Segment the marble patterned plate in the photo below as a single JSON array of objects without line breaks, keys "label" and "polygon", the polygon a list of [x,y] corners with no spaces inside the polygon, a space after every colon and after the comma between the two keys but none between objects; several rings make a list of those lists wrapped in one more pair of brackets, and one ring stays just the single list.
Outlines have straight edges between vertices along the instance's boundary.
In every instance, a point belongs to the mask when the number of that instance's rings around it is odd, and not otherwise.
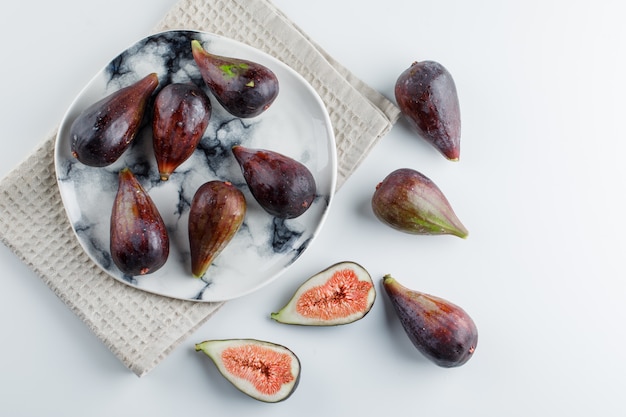
[{"label": "marble patterned plate", "polygon": [[[93,261],[114,278],[139,289],[173,298],[198,301],[223,301],[249,294],[276,279],[307,249],[324,223],[335,189],[337,161],[334,135],[328,114],[319,96],[302,77],[286,65],[261,51],[227,38],[199,31],[167,31],[150,36],[136,43],[115,58],[89,82],[70,106],[59,128],[55,151],[55,168],[62,200],[72,227],[83,248]],[[96,168],[83,165],[71,156],[69,130],[73,121],[82,110],[99,99],[153,72],[159,75],[159,89],[171,82],[193,82],[206,89],[192,56],[190,44],[192,39],[198,39],[208,51],[218,54],[243,58],[264,64],[275,72],[279,80],[280,90],[278,97],[268,110],[256,118],[240,119],[230,115],[211,97],[213,108],[210,123],[197,150],[166,182],[160,181],[152,148],[152,134],[149,122],[142,129],[131,146],[120,159],[108,167]],[[170,255],[165,265],[154,273],[143,276],[126,276],[118,270],[111,257],[109,247],[110,214],[117,187],[118,172],[124,166],[129,166],[155,202],[167,226],[170,237]],[[277,219],[263,211],[251,195],[231,151],[234,144],[274,150],[304,163],[314,175],[317,186],[317,195],[310,209],[298,218],[287,220]],[[244,223],[234,238],[214,262],[202,279],[191,277],[187,223],[191,199],[200,185],[214,179],[228,180],[238,186],[246,196],[248,208]]]}]

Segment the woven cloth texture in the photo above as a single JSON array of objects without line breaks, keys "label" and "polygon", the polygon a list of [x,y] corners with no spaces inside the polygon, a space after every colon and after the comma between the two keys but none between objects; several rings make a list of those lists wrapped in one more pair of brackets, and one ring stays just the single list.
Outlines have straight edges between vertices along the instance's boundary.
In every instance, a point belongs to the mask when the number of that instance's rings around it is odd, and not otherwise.
[{"label": "woven cloth texture", "polygon": [[[112,278],[95,265],[82,249],[70,226],[57,188],[54,160],[56,130],[42,140],[29,156],[0,181],[0,240],[39,276],[62,301],[73,311],[122,363],[138,376],[145,375],[217,311],[222,304],[185,301],[163,297],[132,288]],[[382,136],[391,128],[400,113],[393,104],[357,79],[316,45],[267,0],[180,0],[154,28],[154,32],[170,29],[200,30],[220,34],[251,45],[280,59],[303,75],[317,91],[327,107],[336,134],[338,159],[338,189]]]}]

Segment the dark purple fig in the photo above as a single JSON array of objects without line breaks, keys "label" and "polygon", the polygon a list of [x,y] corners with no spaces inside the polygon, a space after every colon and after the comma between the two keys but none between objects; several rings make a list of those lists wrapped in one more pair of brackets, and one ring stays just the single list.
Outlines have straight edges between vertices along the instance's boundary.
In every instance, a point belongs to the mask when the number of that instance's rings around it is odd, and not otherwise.
[{"label": "dark purple fig", "polygon": [[449,234],[463,238],[467,238],[468,232],[456,215],[447,199],[435,183],[421,173],[409,168],[402,168],[392,172],[381,182],[377,185],[371,201],[373,212],[380,221],[393,228],[410,234],[436,235]]},{"label": "dark purple fig", "polygon": [[398,77],[395,86],[395,95],[399,108],[409,122],[426,141],[430,143],[449,160],[458,161],[460,154],[460,140],[461,130],[460,107],[455,83],[450,73],[439,63],[432,61],[415,62]]},{"label": "dark purple fig", "polygon": [[271,342],[252,339],[229,339],[225,340],[208,340],[195,344],[195,350],[202,352],[212,360],[224,378],[240,391],[257,400],[270,403],[280,402],[292,395],[299,383],[301,367],[299,358],[287,347]]},{"label": "dark purple fig", "polygon": [[449,368],[463,365],[471,358],[477,346],[478,338],[477,328],[471,317],[460,307],[444,299],[406,288],[400,284],[391,275],[385,275],[382,280],[383,286],[406,333],[413,344],[422,354],[439,366]]},{"label": "dark purple fig", "polygon": [[74,121],[70,128],[71,154],[82,163],[89,166],[100,167],[107,166],[117,161],[130,145],[140,129],[145,111],[150,97],[158,85],[158,78],[156,73],[151,73],[142,79],[109,95],[86,108]]},{"label": "dark purple fig", "polygon": [[166,227],[153,201],[129,168],[123,168],[119,173],[119,187],[115,198],[111,216],[110,233],[110,250],[113,261],[123,273],[134,276],[148,274],[156,271],[164,265],[169,255],[169,239]]},{"label": "dark purple fig", "polygon": [[279,93],[279,83],[277,77],[269,68],[256,62],[230,57],[220,56],[210,53],[203,48],[199,41],[192,40],[192,52],[194,59],[198,66],[202,77],[212,93],[225,110],[237,117],[248,118],[257,116],[269,108]]},{"label": "dark purple fig", "polygon": [[316,194],[316,184],[313,175],[305,165],[287,156],[273,151],[262,149],[251,149],[237,144],[232,149],[234,155],[241,168],[245,180],[253,196],[263,209],[274,216],[285,219],[294,218],[300,216],[311,206]]},{"label": "dark purple fig", "polygon": [[212,109],[211,103],[207,95],[196,85],[189,83],[173,83],[166,86],[157,94],[154,105],[153,126],[153,146],[161,180],[168,180],[173,171],[190,157],[197,147],[208,125]]},{"label": "dark purple fig", "polygon": [[326,326],[348,324],[363,318],[371,309],[377,296],[370,274],[361,265],[348,261],[344,261],[333,265],[312,276],[301,285],[287,304],[278,312],[271,314],[271,318],[280,323],[315,326]]},{"label": "dark purple fig", "polygon": [[189,240],[191,253],[192,275],[197,278],[202,277],[214,260],[230,242],[242,224],[245,216],[247,205],[243,193],[230,182],[214,180],[203,184],[196,192],[192,200],[189,216],[188,224]]}]

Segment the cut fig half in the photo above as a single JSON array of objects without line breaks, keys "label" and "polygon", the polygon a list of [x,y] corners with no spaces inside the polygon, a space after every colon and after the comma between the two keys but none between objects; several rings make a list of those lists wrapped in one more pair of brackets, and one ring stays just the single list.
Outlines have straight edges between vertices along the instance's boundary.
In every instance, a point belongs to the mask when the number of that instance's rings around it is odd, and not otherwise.
[{"label": "cut fig half", "polygon": [[371,277],[367,270],[360,265],[350,261],[343,261],[335,264],[312,276],[299,287],[289,302],[279,311],[271,314],[271,318],[278,322],[288,324],[315,326],[326,326],[347,324],[359,320],[369,312],[376,298],[376,291]]},{"label": "cut fig half", "polygon": [[223,340],[208,340],[195,345],[196,351],[202,351],[212,360],[222,375],[240,391],[257,400],[270,403],[280,402],[288,398],[295,390],[299,382],[301,368],[299,359],[290,349],[275,343],[253,339],[225,339]]}]

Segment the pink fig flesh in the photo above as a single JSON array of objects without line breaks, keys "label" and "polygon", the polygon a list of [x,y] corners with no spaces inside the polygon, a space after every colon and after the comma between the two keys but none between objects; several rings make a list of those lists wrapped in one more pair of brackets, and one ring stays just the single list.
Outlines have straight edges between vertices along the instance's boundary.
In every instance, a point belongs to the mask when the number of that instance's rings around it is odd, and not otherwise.
[{"label": "pink fig flesh", "polygon": [[468,232],[454,212],[448,200],[434,182],[419,172],[408,168],[402,168],[392,172],[381,182],[377,186],[371,201],[373,212],[381,222],[397,230],[413,234],[435,235],[450,234],[463,238],[467,238]]},{"label": "pink fig flesh", "polygon": [[383,280],[383,286],[391,301],[393,307],[406,333],[413,344],[422,354],[439,366],[448,368],[464,365],[473,355],[478,343],[478,331],[473,319],[460,307],[444,299],[407,288],[400,284],[391,275],[384,275]]}]

